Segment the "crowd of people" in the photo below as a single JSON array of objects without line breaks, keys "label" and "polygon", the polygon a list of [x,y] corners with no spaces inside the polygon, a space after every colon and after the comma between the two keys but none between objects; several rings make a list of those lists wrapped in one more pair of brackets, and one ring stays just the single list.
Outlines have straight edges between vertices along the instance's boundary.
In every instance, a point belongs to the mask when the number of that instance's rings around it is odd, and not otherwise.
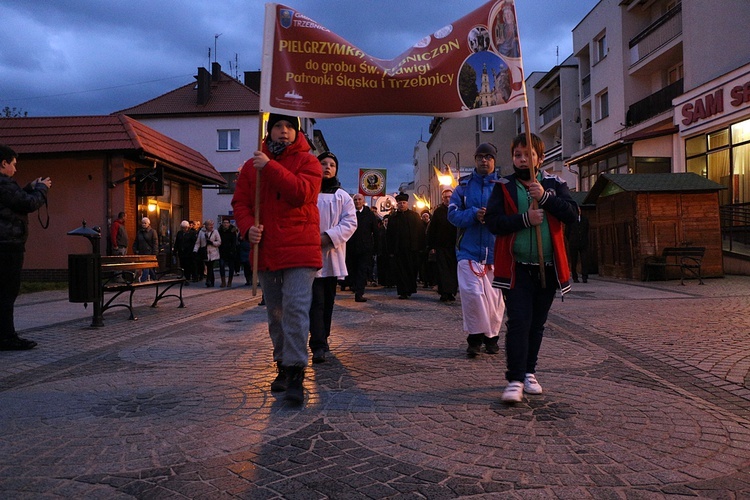
[{"label": "crowd of people", "polygon": [[[507,384],[500,399],[508,403],[521,402],[524,394],[542,394],[536,371],[547,316],[558,290],[561,296],[570,290],[570,280],[578,282],[577,264],[580,255],[582,281],[587,283],[588,224],[563,181],[540,170],[544,157],[544,143],[534,134],[514,137],[509,150],[514,173],[503,177],[497,171],[498,149],[490,143],[479,144],[474,155],[475,169],[461,178],[456,187],[443,189],[438,207],[418,213],[409,207],[408,193],[397,193],[395,209],[381,217],[366,206],[363,194],[349,195],[338,182],[339,160],[330,150],[315,158],[297,117],[271,113],[262,147],[241,168],[232,202],[236,224],[224,217],[217,228],[214,220],[182,221],[170,249],[188,284],[205,280],[205,287],[214,287],[217,266],[221,288],[232,287],[234,277],[242,271],[247,286],[253,284],[252,253],[257,251],[257,274],[262,290],[277,373],[270,390],[284,393],[285,399],[298,404],[304,400],[303,383],[310,353],[314,364],[326,363],[337,289],[351,288],[356,302],[364,302],[368,283],[395,289],[398,298],[405,301],[417,293],[419,282],[425,289],[435,289],[439,302],[451,303],[460,295],[467,358],[500,353],[500,334],[504,335]],[[3,147],[0,174],[0,251],[13,265],[3,266],[5,275],[0,292],[0,349],[11,350],[32,349],[37,343],[19,338],[13,328],[13,305],[17,292],[26,234],[12,234],[2,229],[40,206],[50,185],[49,179],[38,179],[22,190],[13,180],[17,154]],[[111,254],[157,255],[161,250],[159,236],[148,217],[143,217],[131,245],[125,222],[128,214],[120,212],[110,227],[108,239]],[[155,270],[144,270],[138,280],[155,279]]]}]

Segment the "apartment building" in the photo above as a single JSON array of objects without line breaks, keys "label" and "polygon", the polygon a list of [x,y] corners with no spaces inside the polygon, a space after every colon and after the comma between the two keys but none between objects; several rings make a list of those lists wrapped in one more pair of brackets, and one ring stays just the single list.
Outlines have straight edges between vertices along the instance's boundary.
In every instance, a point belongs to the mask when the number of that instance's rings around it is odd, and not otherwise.
[{"label": "apartment building", "polygon": [[577,113],[581,115],[580,148],[565,164],[578,174],[578,186],[581,191],[590,190],[600,173],[695,172],[726,187],[720,194],[723,229],[728,227],[728,220],[747,227],[750,197],[750,39],[746,35],[746,22],[750,17],[750,3],[745,0],[721,0],[709,3],[696,0],[602,0],[573,30],[574,55],[579,65],[579,96]]}]

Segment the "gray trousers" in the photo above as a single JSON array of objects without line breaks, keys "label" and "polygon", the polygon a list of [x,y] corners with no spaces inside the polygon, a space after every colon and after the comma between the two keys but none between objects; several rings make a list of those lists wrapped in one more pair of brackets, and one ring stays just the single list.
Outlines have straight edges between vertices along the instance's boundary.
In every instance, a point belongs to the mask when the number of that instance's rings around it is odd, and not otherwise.
[{"label": "gray trousers", "polygon": [[266,304],[269,329],[269,333],[273,346],[273,359],[285,366],[306,366],[308,362],[308,354],[309,316],[312,299],[312,286],[317,269],[309,268],[291,268],[277,271],[263,271],[258,274]]}]

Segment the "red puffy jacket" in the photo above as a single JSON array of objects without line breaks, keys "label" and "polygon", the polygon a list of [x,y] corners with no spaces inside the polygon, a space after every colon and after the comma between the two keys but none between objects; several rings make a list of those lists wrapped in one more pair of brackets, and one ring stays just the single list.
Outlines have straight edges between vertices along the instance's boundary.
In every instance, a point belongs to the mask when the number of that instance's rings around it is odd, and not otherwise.
[{"label": "red puffy jacket", "polygon": [[[264,228],[259,246],[258,271],[273,271],[291,268],[306,267],[318,269],[322,267],[322,256],[317,198],[322,181],[322,168],[316,157],[309,153],[310,147],[304,135],[298,132],[296,140],[277,156],[272,155],[263,140],[262,151],[271,159],[261,171],[260,208],[260,223]],[[242,167],[236,186],[232,202],[235,218],[241,234],[246,238],[249,228],[256,224],[254,214],[255,208],[256,172],[251,158]]]}]

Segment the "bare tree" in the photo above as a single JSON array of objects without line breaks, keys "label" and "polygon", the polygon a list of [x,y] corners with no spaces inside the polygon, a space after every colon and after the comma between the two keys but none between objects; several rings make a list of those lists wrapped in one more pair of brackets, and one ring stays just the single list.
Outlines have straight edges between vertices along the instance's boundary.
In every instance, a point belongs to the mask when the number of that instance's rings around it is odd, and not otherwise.
[{"label": "bare tree", "polygon": [[14,107],[5,106],[0,113],[0,118],[7,118],[24,117],[28,117],[28,112],[24,111],[21,109]]}]

